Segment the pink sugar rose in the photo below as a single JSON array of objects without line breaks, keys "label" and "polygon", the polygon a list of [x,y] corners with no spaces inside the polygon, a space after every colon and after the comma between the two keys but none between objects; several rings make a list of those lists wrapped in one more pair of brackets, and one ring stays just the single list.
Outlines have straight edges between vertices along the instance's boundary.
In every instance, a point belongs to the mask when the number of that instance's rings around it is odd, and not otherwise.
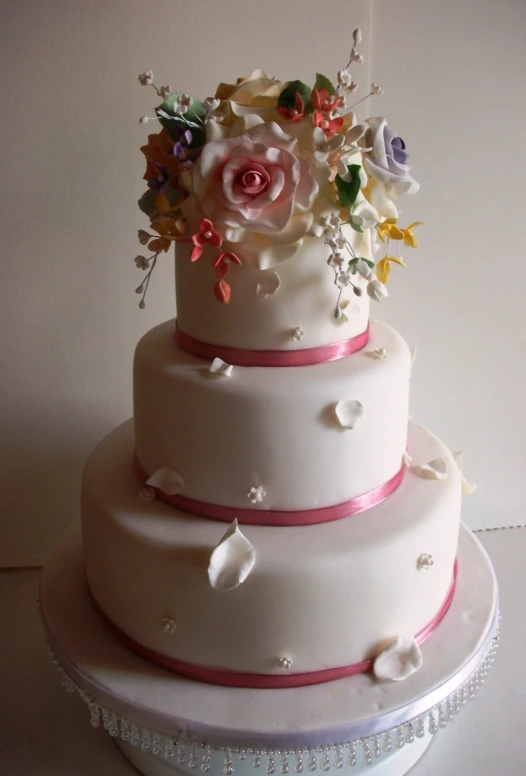
[{"label": "pink sugar rose", "polygon": [[[241,134],[209,141],[204,147],[199,160],[194,169],[191,185],[192,196],[187,200],[188,216],[203,215],[211,220],[227,241],[238,243],[252,243],[257,238],[260,252],[272,244],[276,259],[281,247],[297,244],[307,233],[313,222],[312,209],[321,187],[328,181],[328,165],[315,163],[311,158],[302,158],[296,139],[286,135],[277,123],[260,121]],[[281,259],[286,256],[281,250]]]}]

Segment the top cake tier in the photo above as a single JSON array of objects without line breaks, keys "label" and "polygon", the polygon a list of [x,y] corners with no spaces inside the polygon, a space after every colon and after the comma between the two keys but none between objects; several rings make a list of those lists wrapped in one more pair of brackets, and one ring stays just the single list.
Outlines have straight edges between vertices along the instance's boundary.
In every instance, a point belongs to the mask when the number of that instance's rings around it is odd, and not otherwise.
[{"label": "top cake tier", "polygon": [[[332,249],[321,238],[306,237],[303,245],[291,259],[265,270],[260,269],[256,262],[244,257],[241,264],[230,264],[228,274],[231,293],[228,304],[222,304],[213,296],[217,277],[212,265],[216,253],[207,245],[198,261],[190,260],[191,245],[179,243],[176,249],[176,290],[178,326],[183,333],[198,341],[218,346],[254,350],[278,350],[289,351],[313,348],[347,340],[363,333],[367,327],[370,300],[366,292],[367,282],[357,272],[353,277],[353,283],[362,295],[357,295],[352,286],[344,287],[338,303],[340,289],[335,284],[336,273],[326,264]],[[344,234],[356,256],[371,257],[370,236],[368,232],[360,233],[344,226]]]}]

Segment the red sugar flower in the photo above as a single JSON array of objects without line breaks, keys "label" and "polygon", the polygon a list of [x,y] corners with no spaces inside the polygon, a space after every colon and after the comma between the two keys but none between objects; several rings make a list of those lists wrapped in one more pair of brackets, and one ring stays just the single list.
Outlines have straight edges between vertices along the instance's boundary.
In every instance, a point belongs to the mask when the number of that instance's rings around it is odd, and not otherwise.
[{"label": "red sugar flower", "polygon": [[302,120],[304,116],[304,102],[299,92],[296,92],[295,97],[295,109],[281,106],[277,108],[278,114],[287,120],[295,122]]},{"label": "red sugar flower", "polygon": [[221,252],[213,262],[213,266],[216,272],[216,276],[219,278],[223,278],[227,274],[229,267],[229,263],[234,263],[241,266],[241,261],[234,253],[230,252]]},{"label": "red sugar flower", "polygon": [[202,254],[204,245],[207,244],[217,248],[221,246],[222,242],[222,237],[214,228],[212,221],[208,219],[202,219],[199,223],[199,232],[195,234],[191,238],[194,246],[192,249],[190,258],[192,262],[198,260]]},{"label": "red sugar flower", "polygon": [[332,119],[325,118],[321,112],[315,111],[313,118],[314,126],[322,129],[327,137],[330,138],[334,136],[341,128],[344,122],[344,117],[342,116]]},{"label": "red sugar flower", "polygon": [[334,96],[330,96],[328,91],[325,87],[319,90],[313,89],[311,93],[311,102],[316,111],[330,112],[338,108],[343,101],[341,97]]}]

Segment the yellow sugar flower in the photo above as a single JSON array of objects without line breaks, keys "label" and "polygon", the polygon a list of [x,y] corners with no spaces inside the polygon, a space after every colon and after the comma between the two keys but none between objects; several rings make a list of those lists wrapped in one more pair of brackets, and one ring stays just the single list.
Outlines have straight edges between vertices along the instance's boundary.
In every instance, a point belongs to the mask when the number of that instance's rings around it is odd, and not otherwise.
[{"label": "yellow sugar flower", "polygon": [[403,230],[403,241],[405,245],[412,248],[416,248],[418,246],[418,242],[416,237],[413,233],[412,229],[425,223],[423,222],[415,222]]},{"label": "yellow sugar flower", "polygon": [[397,225],[397,219],[393,218],[387,218],[378,226],[378,236],[381,241],[385,242],[387,238],[395,240],[403,240],[403,232]]},{"label": "yellow sugar flower", "polygon": [[391,256],[386,255],[383,259],[378,262],[376,266],[376,274],[379,281],[386,284],[389,278],[391,269],[391,263],[397,264],[403,267],[407,267],[401,257]]}]

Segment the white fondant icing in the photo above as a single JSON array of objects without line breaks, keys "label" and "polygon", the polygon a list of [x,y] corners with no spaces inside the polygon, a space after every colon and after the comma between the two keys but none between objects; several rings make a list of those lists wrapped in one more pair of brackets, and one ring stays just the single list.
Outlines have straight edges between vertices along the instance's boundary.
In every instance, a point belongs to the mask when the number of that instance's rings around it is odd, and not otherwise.
[{"label": "white fondant icing", "polygon": [[396,641],[384,650],[375,658],[373,670],[375,675],[378,679],[401,681],[417,671],[422,665],[422,655],[419,647],[413,636],[409,635],[400,635]]},{"label": "white fondant icing", "polygon": [[227,377],[231,376],[233,370],[233,366],[220,359],[221,358],[215,357],[212,362],[208,371],[213,374]]},{"label": "white fondant icing", "polygon": [[[129,422],[110,434],[89,457],[84,474],[82,514],[86,571],[92,593],[106,614],[130,637],[149,648],[187,662],[252,673],[282,673],[274,661],[279,655],[293,658],[295,673],[347,665],[373,657],[399,633],[416,634],[427,625],[441,607],[451,582],[457,543],[461,501],[460,474],[447,448],[427,431],[409,426],[408,448],[416,465],[443,456],[449,461],[449,476],[436,489],[409,469],[396,493],[365,513],[328,523],[299,528],[241,525],[242,532],[257,551],[257,562],[245,582],[229,594],[219,595],[210,585],[207,573],[211,551],[224,529],[218,522],[192,515],[155,499],[147,508],[137,497],[137,479],[129,462],[133,453],[133,424]],[[177,638],[167,639],[159,626],[159,612],[177,612]],[[415,562],[423,550],[434,555],[433,571],[416,576]],[[247,506],[245,484],[242,503]]]},{"label": "white fondant icing", "polygon": [[234,589],[243,583],[253,569],[256,558],[256,550],[239,529],[237,519],[235,519],[222,538],[212,553],[208,569],[208,575],[210,584],[214,589],[222,592]]},{"label": "white fondant icing", "polygon": [[[353,295],[346,311],[346,318],[338,326],[334,325],[335,296],[334,273],[325,263],[332,249],[318,238],[305,237],[300,251],[279,266],[280,290],[266,299],[264,304],[257,298],[255,290],[262,277],[261,269],[246,260],[227,276],[232,290],[229,304],[218,304],[213,295],[214,276],[209,268],[216,254],[209,246],[205,246],[201,260],[190,262],[191,245],[178,243],[176,247],[176,287],[178,324],[185,333],[203,342],[246,349],[286,349],[309,348],[351,338],[363,332],[367,327],[370,299],[365,293],[359,298]],[[343,229],[357,256],[371,257],[369,232],[361,234],[344,225]],[[301,345],[287,336],[291,326],[300,320],[305,333]],[[364,290],[368,282],[357,275],[355,282]],[[350,290],[344,293],[349,298]]]},{"label": "white fondant icing", "polygon": [[441,457],[429,461],[414,467],[415,473],[422,478],[432,480],[444,480],[447,476],[447,463],[445,457]]},{"label": "white fondant icing", "polygon": [[184,487],[184,482],[181,476],[174,470],[168,466],[164,466],[153,473],[146,482],[146,485],[152,488],[156,488],[169,495],[180,493]]},{"label": "white fondant icing", "polygon": [[343,399],[338,402],[335,407],[335,413],[339,423],[344,429],[352,430],[363,416],[364,412],[364,406],[359,400],[353,399]]},{"label": "white fondant icing", "polygon": [[[369,349],[387,348],[390,357],[379,363],[365,355],[366,349],[346,358],[306,367],[257,368],[235,367],[235,379],[202,379],[210,363],[182,352],[174,342],[172,321],[149,331],[137,346],[134,369],[134,417],[137,456],[144,470],[152,473],[166,464],[177,470],[184,480],[186,497],[214,504],[247,508],[246,495],[251,485],[263,484],[266,490],[265,509],[309,509],[341,503],[382,485],[397,473],[406,444],[410,361],[408,346],[396,332],[385,324],[371,324]],[[358,398],[367,410],[352,432],[334,433],[339,428],[333,408],[341,397]],[[259,481],[253,481],[253,471],[258,473]]]}]

